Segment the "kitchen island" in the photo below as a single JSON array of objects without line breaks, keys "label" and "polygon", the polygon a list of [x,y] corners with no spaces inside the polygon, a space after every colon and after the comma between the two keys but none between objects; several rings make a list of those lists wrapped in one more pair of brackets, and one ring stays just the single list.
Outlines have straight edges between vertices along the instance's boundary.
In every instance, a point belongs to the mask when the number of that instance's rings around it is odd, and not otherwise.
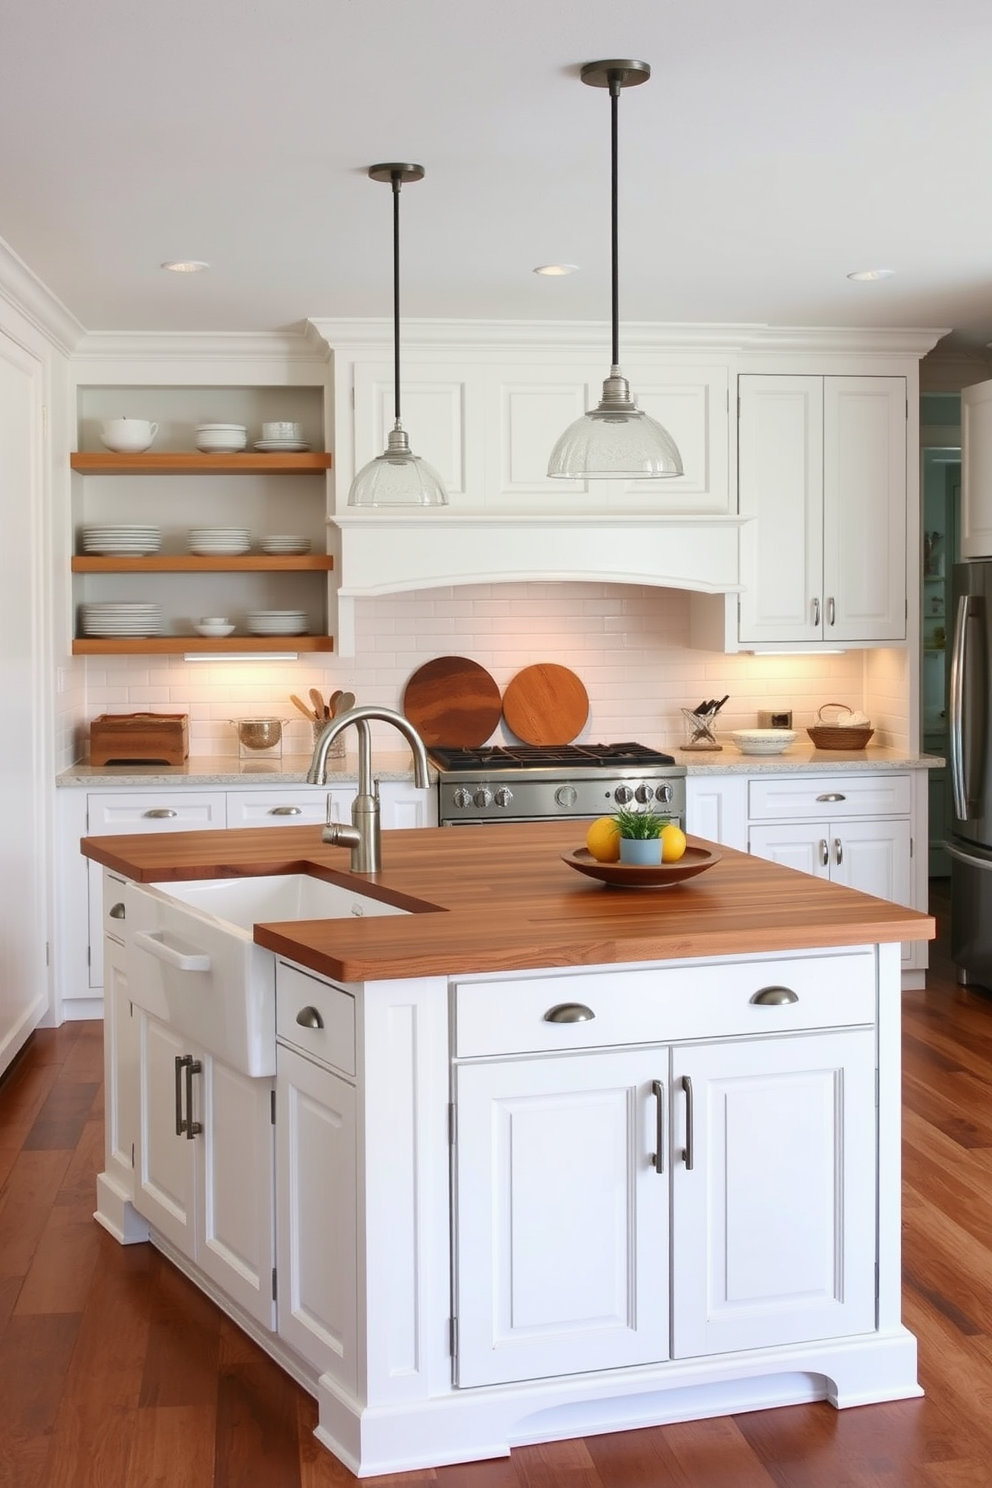
[{"label": "kitchen island", "polygon": [[[917,1395],[915,1341],[900,1323],[899,1062],[899,942],[933,936],[930,917],[729,849],[701,876],[668,889],[607,889],[561,861],[578,844],[574,823],[385,833],[381,873],[354,878],[343,854],[308,827],[85,839],[82,849],[108,876],[108,960],[118,968],[108,1034],[108,1142],[97,1217],[123,1241],[151,1238],[318,1399],[320,1439],[360,1476],[500,1455],[513,1445],[823,1398],[841,1407]],[[347,917],[257,923],[250,941],[266,1038],[255,1066],[188,1037],[182,1007],[201,1012],[213,993],[193,914],[167,892],[190,881],[310,874],[356,895]]]}]

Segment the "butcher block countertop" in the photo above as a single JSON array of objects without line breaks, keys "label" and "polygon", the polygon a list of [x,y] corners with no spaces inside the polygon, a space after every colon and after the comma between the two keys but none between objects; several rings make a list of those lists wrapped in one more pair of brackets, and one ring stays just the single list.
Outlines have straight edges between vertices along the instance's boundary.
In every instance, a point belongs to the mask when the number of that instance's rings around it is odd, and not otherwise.
[{"label": "butcher block countertop", "polygon": [[582,824],[553,822],[383,832],[381,872],[374,875],[351,875],[348,850],[321,843],[320,826],[106,836],[83,838],[82,852],[97,862],[141,883],[308,871],[415,911],[403,916],[317,920],[255,926],[255,942],[333,980],[355,981],[692,958],[933,938],[936,926],[929,916],[730,849],[703,842],[721,856],[716,865],[682,885],[637,889],[607,887],[567,866],[560,855],[583,846]]}]

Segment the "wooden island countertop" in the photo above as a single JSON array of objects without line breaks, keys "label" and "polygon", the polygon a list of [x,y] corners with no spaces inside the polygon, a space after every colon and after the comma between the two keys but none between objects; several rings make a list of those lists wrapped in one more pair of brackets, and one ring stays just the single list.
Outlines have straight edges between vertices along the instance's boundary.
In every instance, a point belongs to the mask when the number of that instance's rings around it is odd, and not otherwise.
[{"label": "wooden island countertop", "polygon": [[699,876],[676,886],[636,889],[607,887],[569,867],[560,856],[581,846],[585,830],[575,822],[537,823],[384,832],[381,871],[373,875],[351,875],[348,850],[322,843],[319,826],[88,837],[81,842],[84,855],[128,878],[146,883],[310,872],[415,912],[394,917],[330,919],[256,925],[255,942],[333,980],[356,981],[677,959],[934,938],[936,924],[928,915],[711,843],[721,860]]}]

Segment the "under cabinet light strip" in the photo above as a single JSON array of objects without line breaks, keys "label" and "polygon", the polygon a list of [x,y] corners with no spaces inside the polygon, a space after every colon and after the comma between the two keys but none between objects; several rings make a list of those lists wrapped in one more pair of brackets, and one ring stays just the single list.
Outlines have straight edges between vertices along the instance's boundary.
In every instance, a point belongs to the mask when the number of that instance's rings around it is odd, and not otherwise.
[{"label": "under cabinet light strip", "polygon": [[210,653],[205,652],[184,653],[184,661],[189,662],[247,662],[294,661],[298,660],[298,652],[265,652],[259,653],[237,652]]}]

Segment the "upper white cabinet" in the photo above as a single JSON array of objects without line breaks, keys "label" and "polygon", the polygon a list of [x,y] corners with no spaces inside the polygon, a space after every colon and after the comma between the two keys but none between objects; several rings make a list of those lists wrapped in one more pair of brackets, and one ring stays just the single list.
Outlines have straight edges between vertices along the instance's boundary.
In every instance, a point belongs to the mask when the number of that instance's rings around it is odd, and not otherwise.
[{"label": "upper white cabinet", "polygon": [[[730,511],[728,363],[660,353],[623,364],[639,407],[663,423],[677,441],[685,469],[682,477],[645,483],[558,481],[547,477],[547,463],[557,438],[570,423],[600,401],[606,366],[594,367],[585,352],[509,354],[482,360],[460,347],[438,349],[430,360],[406,359],[403,368],[402,417],[417,453],[434,465],[444,479],[453,508],[504,511],[536,503],[563,513],[629,505],[631,492],[654,512],[723,513]],[[337,445],[337,509],[343,508],[354,472],[383,450],[393,419],[393,370],[389,360],[358,357],[350,365],[351,388],[340,384],[350,374],[348,361],[336,361],[336,400],[351,425],[350,456],[339,423]],[[353,393],[353,414],[346,414]]]},{"label": "upper white cabinet", "polygon": [[739,379],[739,495],[742,524],[739,638],[740,644],[869,645],[906,638],[907,472],[907,383],[905,377],[747,375]]},{"label": "upper white cabinet", "polygon": [[961,558],[968,560],[992,556],[992,380],[963,388],[961,398],[962,478],[962,500],[960,524],[960,540]]}]

